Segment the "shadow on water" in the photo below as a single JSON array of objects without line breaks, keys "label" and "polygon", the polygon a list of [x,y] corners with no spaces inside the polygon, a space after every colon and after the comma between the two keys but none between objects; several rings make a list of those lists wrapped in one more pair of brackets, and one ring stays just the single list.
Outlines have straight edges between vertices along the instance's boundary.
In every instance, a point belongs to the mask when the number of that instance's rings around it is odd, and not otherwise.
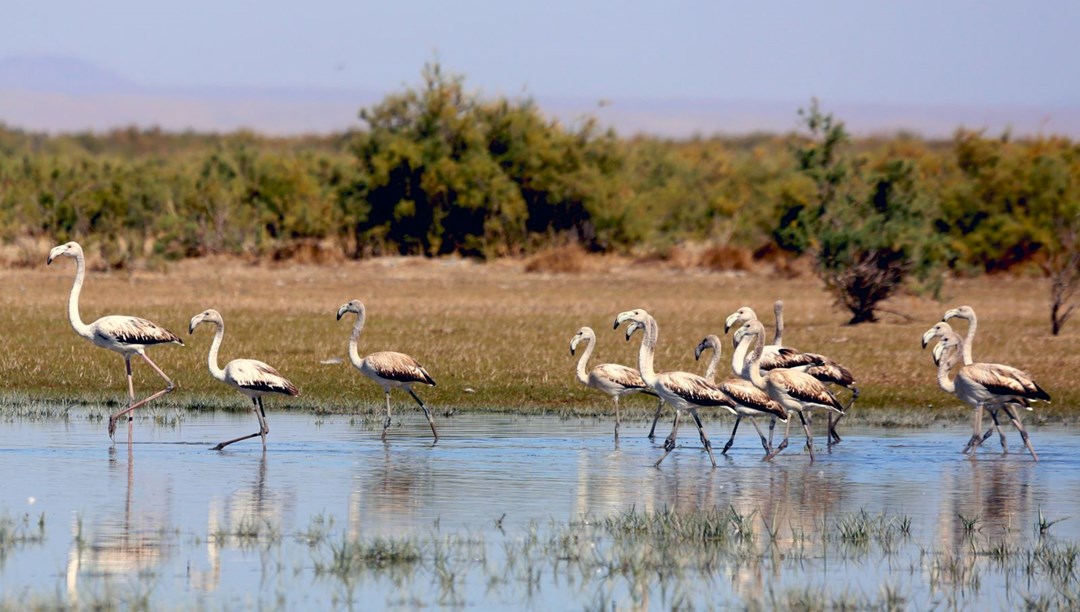
[{"label": "shadow on water", "polygon": [[[992,578],[1020,573],[1018,551],[1080,539],[1080,463],[1080,436],[1063,429],[1042,428],[1032,433],[1043,462],[1016,452],[1004,455],[987,444],[973,460],[960,455],[964,428],[909,430],[854,428],[845,431],[845,441],[812,463],[794,445],[772,462],[762,462],[756,436],[746,435],[712,469],[694,431],[687,433],[659,470],[652,467],[662,448],[644,438],[645,428],[624,424],[620,445],[613,444],[608,421],[466,414],[439,423],[441,440],[433,445],[421,418],[401,417],[383,444],[375,431],[347,418],[275,413],[266,454],[257,440],[214,453],[208,449],[247,420],[223,413],[184,418],[177,427],[153,427],[149,419],[136,425],[136,445],[110,448],[100,422],[77,417],[63,421],[13,420],[0,431],[0,463],[7,471],[0,493],[0,517],[43,516],[47,523],[71,528],[22,545],[6,544],[0,527],[0,593],[62,594],[62,602],[89,606],[118,597],[155,606],[330,606],[369,601],[398,605],[484,605],[488,607],[595,605],[717,605],[721,602],[799,607],[848,601],[877,604],[879,585],[900,590],[907,603],[938,605],[960,598],[969,603],[1018,604],[1018,588]],[[730,425],[713,422],[708,429],[715,438]],[[698,527],[710,537],[679,535]]]}]

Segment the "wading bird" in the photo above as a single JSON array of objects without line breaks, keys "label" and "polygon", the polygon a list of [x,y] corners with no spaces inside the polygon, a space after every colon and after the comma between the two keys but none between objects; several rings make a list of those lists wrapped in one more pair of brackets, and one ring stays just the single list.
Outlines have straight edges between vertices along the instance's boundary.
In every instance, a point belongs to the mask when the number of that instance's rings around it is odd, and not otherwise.
[{"label": "wading bird", "polygon": [[219,443],[211,450],[221,450],[231,444],[258,436],[262,438],[263,449],[266,450],[266,439],[269,429],[262,400],[262,396],[268,393],[278,393],[290,396],[296,396],[300,393],[296,386],[286,379],[274,368],[263,362],[251,359],[235,359],[227,363],[224,369],[218,366],[218,354],[224,333],[223,319],[218,311],[209,309],[193,317],[189,324],[189,334],[192,334],[198,325],[205,322],[215,325],[215,334],[208,355],[208,368],[214,378],[236,389],[244,395],[252,399],[254,412],[259,422],[260,430],[255,433]]},{"label": "wading bird", "polygon": [[386,406],[385,417],[381,438],[385,441],[388,428],[391,422],[390,401],[391,388],[401,388],[407,391],[421,408],[430,425],[435,441],[438,441],[438,435],[431,412],[411,388],[412,383],[421,383],[436,386],[435,381],[430,375],[413,357],[399,352],[387,351],[372,353],[363,358],[359,356],[358,341],[365,323],[366,315],[365,305],[359,300],[353,300],[339,307],[337,314],[338,321],[347,313],[355,313],[357,317],[349,342],[349,357],[351,362],[360,372],[380,385],[384,390]]},{"label": "wading bird", "polygon": [[[589,327],[581,327],[572,338],[570,342],[570,353],[574,355],[580,343],[585,342],[587,346],[577,362],[576,371],[577,380],[584,385],[598,390],[613,398],[615,409],[615,420],[614,437],[618,441],[620,424],[619,401],[623,395],[642,393],[655,397],[659,397],[646,384],[637,370],[623,365],[607,363],[599,364],[588,370],[587,363],[594,350],[596,339],[593,329]],[[655,418],[648,437],[653,439],[656,422]],[[664,401],[660,399],[656,411],[658,418]]]},{"label": "wading bird", "polygon": [[[108,431],[111,440],[114,436],[117,419],[128,414],[128,443],[132,443],[132,411],[174,390],[176,385],[145,353],[146,348],[154,345],[173,343],[183,345],[183,341],[173,333],[148,320],[136,317],[120,315],[105,316],[89,324],[84,324],[79,313],[79,298],[85,277],[85,256],[82,248],[77,242],[69,242],[52,249],[46,262],[49,266],[55,258],[63,256],[75,258],[76,264],[76,273],[68,304],[68,320],[77,334],[98,346],[120,353],[124,357],[129,395],[129,406],[109,416]],[[135,400],[131,361],[132,355],[139,355],[165,382],[167,387],[137,402]]]},{"label": "wading bird", "polygon": [[[760,365],[765,339],[764,327],[759,320],[755,319],[744,324],[734,336],[738,345],[734,361],[748,364],[749,379],[756,387],[764,391],[788,412],[796,411],[804,428],[811,461],[815,459],[810,424],[804,415],[814,410],[825,410],[843,415],[843,406],[821,381],[806,373],[796,370],[779,368],[763,372]],[[784,449],[788,444],[790,425],[789,418],[783,442],[770,453],[770,458]]]},{"label": "wading bird", "polygon": [[[977,325],[977,318],[974,311],[970,306],[965,305],[946,311],[941,321],[945,323],[954,318],[960,318],[968,321],[968,329],[963,341],[963,365],[969,365],[973,363],[973,346]],[[996,407],[988,410],[992,419],[992,425],[980,440],[980,444],[986,440],[994,431],[998,432],[1003,452],[1007,452],[1007,440],[1005,432],[1000,426],[997,416],[997,411]],[[1030,409],[1026,401],[1017,403],[1017,405]],[[1018,415],[1008,415],[1011,417],[1015,416],[1018,420]]]},{"label": "wading bird", "polygon": [[649,387],[677,411],[672,431],[664,442],[665,454],[653,465],[658,466],[675,447],[681,413],[687,410],[693,417],[698,427],[700,438],[715,468],[716,463],[709,440],[697,413],[698,407],[722,407],[736,415],[734,402],[724,394],[720,388],[707,382],[702,376],[686,372],[655,373],[654,356],[658,333],[658,327],[654,318],[645,311],[639,309],[620,313],[615,320],[615,329],[627,321],[631,323],[626,330],[627,341],[637,329],[644,329],[644,335],[639,350],[638,368],[643,379]]},{"label": "wading bird", "polygon": [[940,388],[972,406],[975,411],[973,434],[963,451],[974,453],[985,437],[981,432],[983,409],[988,410],[993,416],[998,408],[1003,408],[1019,432],[1024,443],[1035,461],[1038,457],[1031,444],[1027,432],[1009,405],[1017,402],[1029,409],[1028,402],[1035,400],[1051,401],[1051,396],[1036,383],[1027,373],[1007,365],[984,363],[974,363],[962,366],[953,379],[949,378],[950,371],[962,361],[963,339],[945,323],[938,323],[923,334],[922,339],[924,347],[935,338],[940,339],[933,350],[933,357],[938,366],[937,378]]},{"label": "wading bird", "polygon": [[[764,372],[779,368],[792,369],[807,373],[825,384],[835,384],[848,389],[852,394],[845,411],[849,410],[859,395],[859,390],[852,374],[847,368],[830,358],[820,354],[803,352],[782,344],[784,325],[782,301],[778,300],[774,303],[775,329],[773,342],[764,346],[760,366]],[[757,320],[756,314],[751,308],[743,306],[727,317],[725,325],[725,333],[735,327],[740,326],[751,320]],[[843,415],[835,416],[830,412],[828,416],[828,445],[830,446],[842,440],[834,428]],[[736,376],[748,378],[748,373],[745,363],[732,364]],[[776,423],[770,423],[770,443],[773,428]]]},{"label": "wading bird", "polygon": [[[768,459],[772,450],[770,443],[761,431],[755,417],[764,416],[786,423],[788,419],[788,413],[764,391],[758,388],[750,381],[740,378],[731,378],[720,384],[721,390],[734,401],[736,418],[730,437],[721,452],[725,455],[733,443],[739,424],[743,418],[749,418],[759,436]],[[716,335],[707,335],[695,349],[695,360],[700,359],[700,355],[707,350],[712,350],[713,354],[706,371],[705,379],[713,384],[720,360],[722,343]],[[735,360],[738,355],[733,355],[733,370]]]}]

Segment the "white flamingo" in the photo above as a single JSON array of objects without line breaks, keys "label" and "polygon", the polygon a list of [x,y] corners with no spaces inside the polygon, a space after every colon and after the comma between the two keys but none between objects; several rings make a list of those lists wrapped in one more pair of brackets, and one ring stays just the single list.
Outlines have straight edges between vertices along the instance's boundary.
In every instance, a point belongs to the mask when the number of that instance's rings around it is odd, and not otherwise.
[{"label": "white flamingo", "polygon": [[387,351],[372,353],[361,359],[358,350],[358,341],[365,323],[366,315],[365,305],[359,300],[353,300],[339,307],[337,314],[338,321],[348,312],[358,315],[349,340],[349,357],[352,364],[363,374],[377,383],[383,388],[386,402],[385,418],[381,438],[386,439],[387,429],[391,423],[390,400],[391,388],[401,388],[407,391],[421,408],[430,425],[435,441],[439,439],[431,412],[411,388],[413,383],[421,383],[435,386],[435,381],[426,370],[413,357],[399,352]]},{"label": "white flamingo", "polygon": [[[947,322],[951,319],[956,318],[965,319],[968,323],[968,329],[963,341],[963,364],[968,365],[974,363],[973,356],[973,347],[977,326],[977,317],[972,307],[965,305],[946,311],[941,322]],[[1003,452],[1007,452],[1007,437],[997,418],[997,408],[988,409],[992,419],[991,426],[981,439],[980,444],[988,438],[994,431],[998,433]],[[1002,406],[1009,418],[1019,420],[1018,415],[1013,412],[1011,406],[1007,404]],[[1018,405],[1030,409],[1026,401],[1018,401]]]},{"label": "white flamingo", "polygon": [[[845,413],[854,403],[860,392],[850,370],[831,358],[820,354],[804,352],[783,345],[783,335],[784,325],[783,310],[784,304],[780,299],[774,303],[775,329],[773,342],[764,346],[760,366],[762,370],[767,371],[778,368],[793,369],[807,373],[825,384],[834,384],[848,389],[851,393],[851,397],[845,409]],[[749,307],[743,306],[730,315],[725,322],[725,334],[731,329],[757,319],[756,313]],[[828,415],[828,445],[831,446],[842,441],[835,428],[843,415],[834,416],[830,411]],[[745,363],[733,364],[733,370],[737,376],[748,378],[748,373]],[[770,423],[770,439],[774,424]]]},{"label": "white flamingo", "polygon": [[[809,423],[804,414],[814,410],[826,410],[843,415],[844,410],[843,406],[821,381],[806,373],[796,370],[779,368],[763,372],[760,365],[765,339],[764,327],[759,320],[755,319],[746,323],[738,331],[735,336],[738,346],[734,360],[749,364],[749,379],[756,387],[767,392],[769,396],[788,412],[795,411],[799,416],[804,428],[811,462],[815,460],[812,436]],[[770,455],[774,456],[788,445],[790,419],[786,428],[784,441]]]},{"label": "white flamingo", "polygon": [[715,468],[716,463],[709,440],[696,410],[701,407],[722,407],[736,415],[734,403],[721,389],[698,375],[686,372],[676,372],[656,373],[654,367],[654,356],[658,333],[658,327],[654,318],[643,310],[638,309],[620,313],[615,320],[615,329],[627,321],[631,322],[626,331],[627,341],[637,329],[644,329],[644,335],[639,351],[638,368],[645,383],[666,402],[675,408],[676,415],[672,431],[666,439],[664,445],[665,453],[654,465],[658,466],[675,447],[678,427],[682,411],[687,411],[693,416],[698,427],[700,438]]},{"label": "white flamingo", "polygon": [[[107,430],[111,440],[114,436],[117,419],[128,414],[128,443],[132,443],[132,411],[174,390],[177,385],[146,355],[145,350],[152,345],[174,343],[183,345],[183,341],[174,333],[146,319],[122,315],[105,316],[89,324],[83,323],[79,313],[79,299],[85,276],[85,257],[82,247],[74,241],[52,248],[47,260],[48,266],[58,257],[73,257],[76,262],[76,273],[68,304],[68,319],[76,333],[96,345],[119,353],[124,357],[130,402],[127,407],[110,416]],[[166,383],[165,388],[137,402],[135,400],[131,360],[134,355],[141,357]]]},{"label": "white flamingo", "polygon": [[[786,423],[788,419],[788,414],[781,405],[772,400],[766,392],[758,388],[751,382],[742,378],[729,378],[720,385],[721,390],[732,399],[735,405],[736,419],[730,436],[722,451],[725,455],[733,444],[734,438],[742,418],[749,418],[759,436],[768,459],[772,450],[770,443],[762,432],[755,417],[769,416]],[[695,359],[700,359],[700,355],[707,350],[713,350],[704,378],[710,383],[714,382],[721,357],[721,341],[716,335],[707,335],[695,349]],[[733,354],[733,362],[738,356]]]},{"label": "white flamingo", "polygon": [[[585,342],[587,345],[577,362],[576,371],[577,380],[585,386],[596,389],[613,398],[615,409],[615,422],[614,437],[618,441],[620,425],[619,401],[622,396],[637,393],[643,393],[654,397],[658,397],[646,384],[637,370],[623,365],[607,363],[599,364],[588,370],[587,363],[594,350],[596,339],[594,330],[587,326],[579,329],[570,341],[570,353],[574,356],[580,343]],[[655,418],[648,437],[653,439],[656,422]],[[659,416],[663,403],[660,398],[655,415]]]},{"label": "white flamingo", "polygon": [[933,357],[938,366],[937,379],[942,390],[955,395],[975,409],[974,433],[962,452],[974,454],[980,444],[989,434],[981,435],[982,413],[984,409],[995,415],[998,408],[1004,408],[1033,458],[1038,462],[1038,457],[1022,424],[1008,406],[1012,403],[1018,403],[1030,409],[1029,402],[1035,400],[1051,401],[1051,396],[1035,382],[1029,374],[1008,365],[984,363],[964,364],[953,379],[948,378],[951,370],[962,361],[963,349],[963,340],[946,322],[936,324],[924,333],[922,339],[924,347],[935,338],[940,339],[933,350]]},{"label": "white flamingo", "polygon": [[257,436],[261,436],[264,452],[266,448],[266,439],[269,429],[262,400],[262,396],[268,393],[277,393],[295,397],[300,393],[295,385],[281,375],[276,369],[261,361],[250,359],[235,359],[228,362],[224,368],[218,367],[218,354],[224,333],[224,325],[222,317],[218,311],[209,309],[193,317],[189,324],[189,334],[192,334],[198,325],[205,322],[215,325],[215,334],[208,355],[208,365],[210,373],[214,378],[234,388],[244,395],[252,399],[253,409],[261,429],[255,433],[219,443],[211,450],[221,450],[231,444]]}]

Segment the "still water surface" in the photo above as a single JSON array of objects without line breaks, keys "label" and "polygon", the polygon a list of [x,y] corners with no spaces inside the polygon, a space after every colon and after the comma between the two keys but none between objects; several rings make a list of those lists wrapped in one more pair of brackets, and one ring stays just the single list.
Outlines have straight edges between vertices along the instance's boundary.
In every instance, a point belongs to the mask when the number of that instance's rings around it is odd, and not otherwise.
[{"label": "still water surface", "polygon": [[[137,419],[134,446],[119,442],[111,449],[103,422],[75,412],[66,420],[12,419],[0,423],[0,513],[11,529],[28,537],[0,549],[0,600],[10,604],[25,598],[81,604],[138,597],[155,608],[320,607],[457,607],[563,609],[603,606],[662,608],[683,604],[705,607],[759,601],[773,593],[815,585],[828,592],[876,595],[884,583],[900,589],[909,604],[1011,607],[1038,585],[1006,585],[1015,578],[1004,568],[983,568],[981,579],[942,589],[924,551],[973,549],[975,542],[1030,546],[1041,511],[1047,519],[1067,518],[1049,531],[1059,540],[1080,540],[1080,435],[1069,429],[1035,428],[1031,435],[1042,461],[1034,463],[1012,433],[1010,454],[1002,456],[996,437],[986,442],[975,461],[958,454],[969,432],[960,426],[925,430],[845,428],[844,442],[810,464],[798,441],[772,463],[760,462],[760,444],[750,427],[714,470],[690,427],[659,470],[651,467],[662,451],[639,424],[625,424],[617,447],[608,420],[466,414],[437,420],[442,439],[434,445],[421,415],[404,414],[382,444],[377,431],[347,416],[270,413],[269,449],[264,455],[258,437],[214,453],[211,445],[258,428],[251,414],[186,414],[175,426]],[[795,562],[778,555],[750,567],[718,560],[707,581],[673,591],[670,583],[646,578],[643,587],[607,577],[561,575],[557,566],[521,581],[505,568],[516,545],[538,532],[630,511],[730,509],[755,522],[760,551],[771,547],[766,532],[775,529],[774,550],[801,538],[812,543]],[[427,564],[409,576],[373,571],[353,581],[328,578],[315,571],[333,555],[333,546],[312,543],[312,526],[317,524],[331,542],[382,537],[463,539],[474,543],[451,581]],[[851,555],[830,548],[813,535],[835,520],[862,511],[911,518],[910,535],[892,552]],[[708,428],[716,448],[722,447],[731,424],[713,422]],[[963,524],[977,517],[974,533]]]}]

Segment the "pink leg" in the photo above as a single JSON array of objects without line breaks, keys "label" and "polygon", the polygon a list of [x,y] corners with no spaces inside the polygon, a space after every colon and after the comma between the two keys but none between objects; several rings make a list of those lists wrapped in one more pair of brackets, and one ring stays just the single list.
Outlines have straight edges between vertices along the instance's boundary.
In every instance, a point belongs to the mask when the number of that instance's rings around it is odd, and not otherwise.
[{"label": "pink leg", "polygon": [[[176,386],[170,378],[145,354],[140,354],[147,364],[165,380],[167,384],[165,388],[138,402],[134,402],[134,393],[132,377],[132,373],[129,355],[125,355],[129,388],[129,393],[132,403],[126,408],[112,415],[109,422],[109,432],[110,438],[114,435],[116,422],[120,417],[128,414],[140,407],[162,396],[175,390]],[[130,417],[129,418],[129,441],[131,436],[130,432],[131,428]]]}]

